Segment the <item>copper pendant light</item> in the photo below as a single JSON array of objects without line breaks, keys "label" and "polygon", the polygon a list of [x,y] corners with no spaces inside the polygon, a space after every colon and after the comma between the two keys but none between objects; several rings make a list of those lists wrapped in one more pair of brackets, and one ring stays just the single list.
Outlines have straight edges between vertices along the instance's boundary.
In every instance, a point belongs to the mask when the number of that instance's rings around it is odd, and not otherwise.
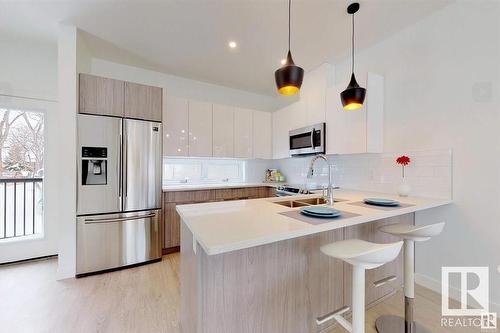
[{"label": "copper pendant light", "polygon": [[354,70],[354,14],[358,11],[360,6],[359,3],[353,3],[348,6],[347,11],[348,14],[352,15],[352,70],[351,79],[347,87],[340,95],[344,110],[354,110],[358,109],[362,107],[365,99],[366,93],[366,89],[360,86],[355,79]]},{"label": "copper pendant light", "polygon": [[291,39],[291,0],[289,0],[288,15],[288,52],[285,64],[282,67],[275,71],[275,79],[278,91],[280,94],[290,96],[298,93],[302,84],[303,79],[304,71],[301,67],[296,66],[293,61],[290,49]]}]

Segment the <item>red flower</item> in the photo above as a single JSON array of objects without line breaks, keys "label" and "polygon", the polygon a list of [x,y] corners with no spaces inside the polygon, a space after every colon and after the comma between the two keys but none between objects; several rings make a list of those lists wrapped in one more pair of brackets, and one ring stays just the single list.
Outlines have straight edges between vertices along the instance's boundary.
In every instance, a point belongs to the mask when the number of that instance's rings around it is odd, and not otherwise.
[{"label": "red flower", "polygon": [[399,157],[396,160],[397,164],[399,164],[405,166],[409,164],[411,160],[410,159],[408,156],[403,155]]}]

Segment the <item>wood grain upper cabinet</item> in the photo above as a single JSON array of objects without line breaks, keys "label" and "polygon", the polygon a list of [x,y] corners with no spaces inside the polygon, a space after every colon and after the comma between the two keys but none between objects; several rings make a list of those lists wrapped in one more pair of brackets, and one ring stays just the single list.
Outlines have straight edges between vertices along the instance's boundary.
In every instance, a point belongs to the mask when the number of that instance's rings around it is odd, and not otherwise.
[{"label": "wood grain upper cabinet", "polygon": [[213,157],[234,157],[234,108],[229,106],[214,104],[213,107]]},{"label": "wood grain upper cabinet", "polygon": [[171,96],[167,96],[166,99],[164,114],[163,149],[164,156],[188,156],[189,154],[188,147],[189,149],[188,136],[188,99]]},{"label": "wood grain upper cabinet", "polygon": [[162,122],[162,88],[138,84],[129,82],[125,82],[125,91],[124,117],[147,120]]},{"label": "wood grain upper cabinet", "polygon": [[79,74],[79,113],[113,116],[123,117],[124,113],[124,87],[125,83],[122,81],[85,74]]},{"label": "wood grain upper cabinet", "polygon": [[189,156],[202,157],[212,157],[212,105],[211,103],[195,101],[190,100],[188,103],[189,111]]},{"label": "wood grain upper cabinet", "polygon": [[253,111],[253,157],[263,159],[272,159],[272,115],[270,112],[258,111]]},{"label": "wood grain upper cabinet", "polygon": [[241,158],[253,158],[253,111],[248,109],[236,108],[234,114],[234,157]]}]

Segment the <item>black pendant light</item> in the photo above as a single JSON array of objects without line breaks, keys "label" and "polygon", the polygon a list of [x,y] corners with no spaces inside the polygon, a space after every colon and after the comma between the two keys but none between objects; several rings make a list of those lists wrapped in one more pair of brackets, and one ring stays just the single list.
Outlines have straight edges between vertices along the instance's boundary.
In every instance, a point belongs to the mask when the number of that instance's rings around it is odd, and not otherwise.
[{"label": "black pendant light", "polygon": [[347,9],[347,13],[352,15],[352,72],[350,81],[347,87],[340,95],[344,110],[354,110],[358,109],[362,107],[365,99],[366,93],[366,89],[360,86],[356,81],[354,73],[354,14],[358,11],[360,6],[359,3],[351,3]]},{"label": "black pendant light", "polygon": [[296,66],[293,61],[290,49],[291,39],[291,0],[289,0],[288,7],[288,52],[285,64],[282,67],[275,71],[275,79],[278,91],[280,94],[289,96],[298,93],[302,84],[303,79],[304,71],[301,67]]}]

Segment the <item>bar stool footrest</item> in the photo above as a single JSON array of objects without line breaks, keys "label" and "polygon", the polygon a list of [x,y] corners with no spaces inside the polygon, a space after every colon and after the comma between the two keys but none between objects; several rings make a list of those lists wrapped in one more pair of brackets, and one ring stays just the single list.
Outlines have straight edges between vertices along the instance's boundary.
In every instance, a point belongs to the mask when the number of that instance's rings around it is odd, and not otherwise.
[{"label": "bar stool footrest", "polygon": [[[326,315],[316,318],[316,324],[321,325],[333,319],[339,321],[338,319],[339,317],[345,320],[342,316],[345,313],[351,309],[350,307],[346,306],[345,306],[341,308],[326,314]],[[343,327],[342,323],[340,323]]]}]

